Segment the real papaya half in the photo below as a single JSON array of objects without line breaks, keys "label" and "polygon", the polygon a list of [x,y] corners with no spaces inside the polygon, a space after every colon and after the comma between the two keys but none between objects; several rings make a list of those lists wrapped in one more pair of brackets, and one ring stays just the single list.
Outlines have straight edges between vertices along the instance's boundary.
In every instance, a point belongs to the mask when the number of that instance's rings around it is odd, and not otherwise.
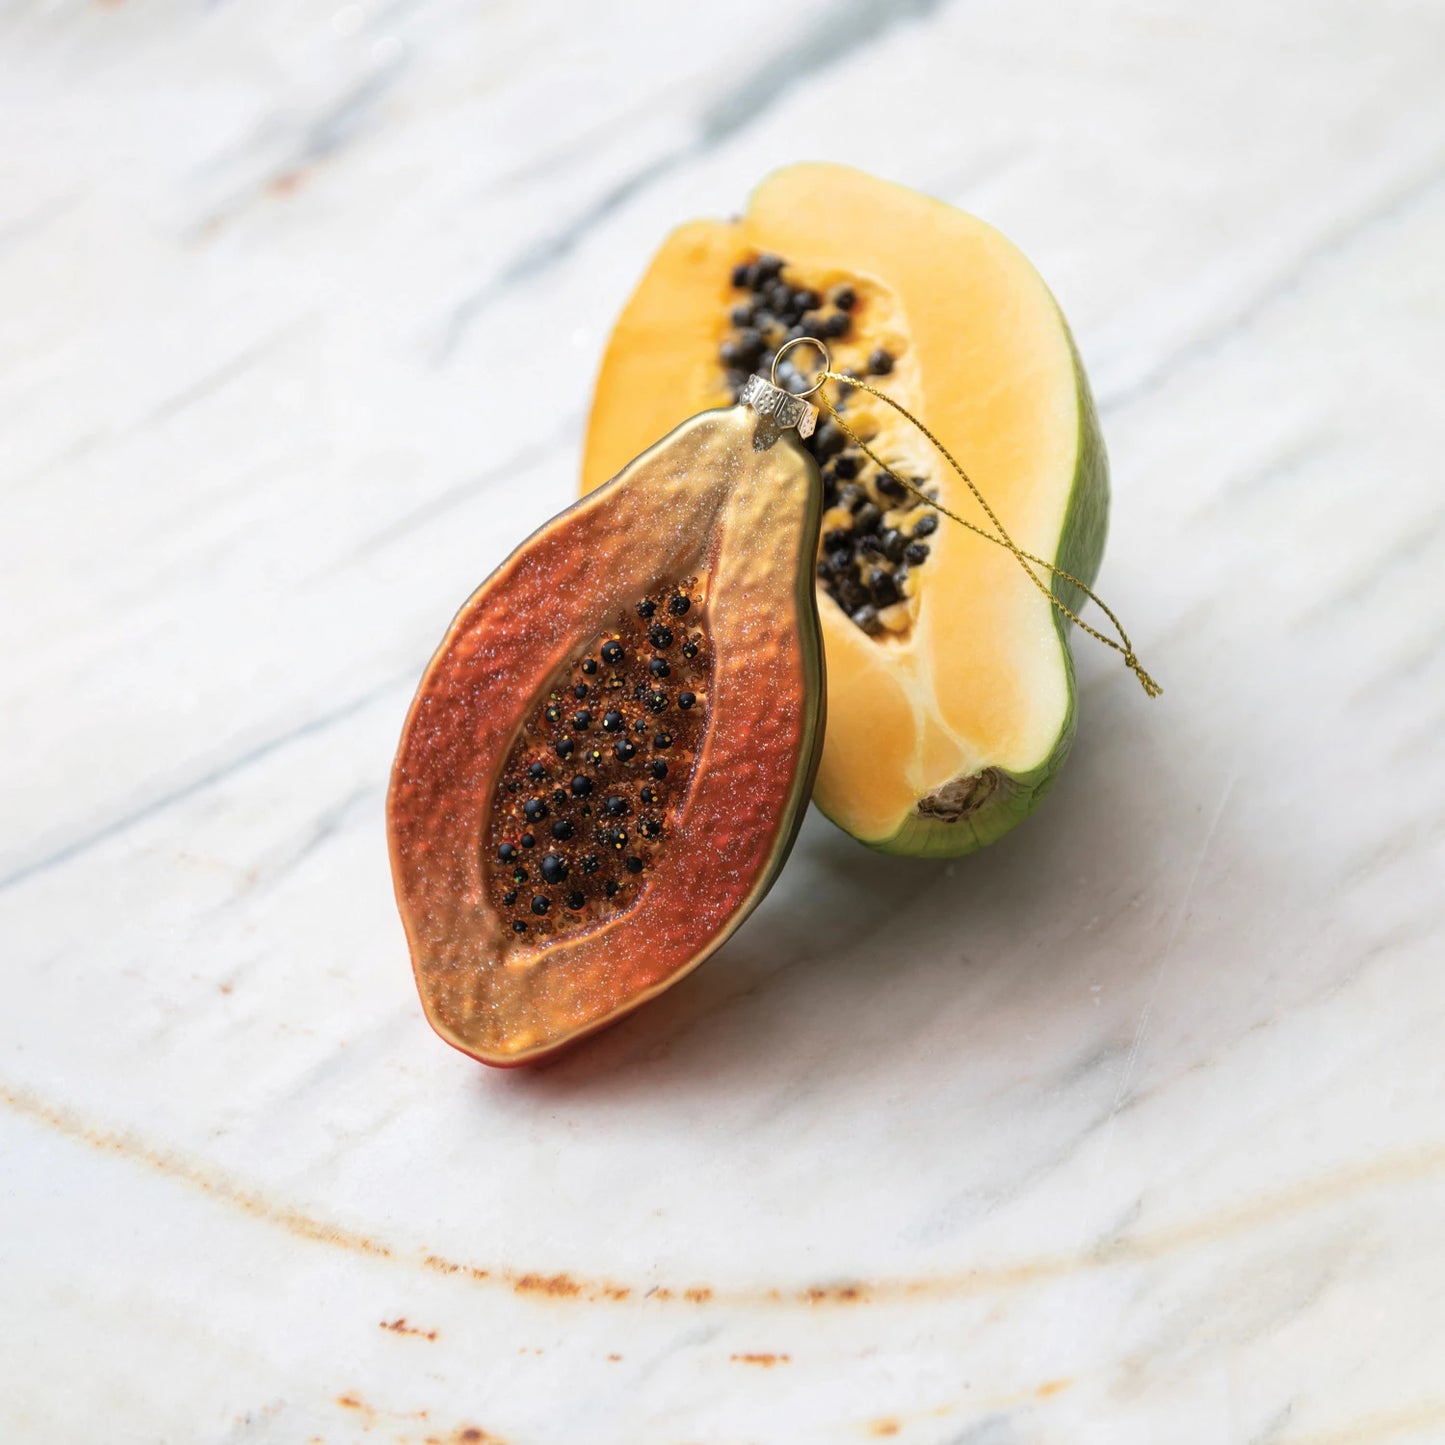
[{"label": "real papaya half", "polygon": [[[792,338],[811,335],[827,341],[836,367],[866,379],[921,417],[964,465],[1019,547],[1091,586],[1103,552],[1108,506],[1107,461],[1088,384],[1062,313],[1041,278],[1014,245],[978,219],[917,193],[842,166],[804,163],[775,173],[759,187],[741,219],[686,223],[666,240],[619,318],[601,365],[585,447],[582,490],[598,487],[649,440],[698,408],[724,404]],[[1023,573],[1009,551],[947,521],[869,460],[835,424],[824,423],[807,443],[822,470],[825,509],[815,567],[827,667],[828,729],[813,797],[823,812],[855,837],[883,851],[922,856],[964,854],[999,837],[1033,810],[1067,756],[1075,727],[1075,682],[1065,620]],[[950,510],[983,523],[977,504],[924,438],[875,398],[856,388],[839,400],[840,415],[879,458]],[[1071,581],[1046,576],[1057,599],[1075,611],[1083,599]],[[785,359],[779,380],[800,388]]]}]

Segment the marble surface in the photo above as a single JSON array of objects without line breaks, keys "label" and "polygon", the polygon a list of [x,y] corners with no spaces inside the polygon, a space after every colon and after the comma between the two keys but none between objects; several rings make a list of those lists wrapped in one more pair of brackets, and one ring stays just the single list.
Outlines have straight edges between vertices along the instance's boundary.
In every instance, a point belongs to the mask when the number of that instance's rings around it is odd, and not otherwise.
[{"label": "marble surface", "polygon": [[[1441,652],[1445,443],[1445,8],[1418,3],[819,3],[684,6],[409,3],[56,3],[0,10],[0,940],[0,1438],[7,1442],[728,1444],[893,1439],[925,1445],[1344,1445],[1445,1440],[1445,652]],[[874,858],[814,816],[774,894],[722,954],[667,997],[546,1072],[488,1073],[438,1043],[421,1020],[390,895],[381,816],[387,766],[412,685],[453,608],[519,537],[571,498],[590,376],[611,319],[658,238],[679,217],[732,211],[767,168],[808,154],[850,160],[965,204],[1017,239],[1061,296],[1096,384],[1115,468],[1115,520],[1102,585],[1168,692],[1149,705],[1110,653],[1080,646],[1082,728],[1076,756],[1041,816],[984,855],[952,865]]]}]

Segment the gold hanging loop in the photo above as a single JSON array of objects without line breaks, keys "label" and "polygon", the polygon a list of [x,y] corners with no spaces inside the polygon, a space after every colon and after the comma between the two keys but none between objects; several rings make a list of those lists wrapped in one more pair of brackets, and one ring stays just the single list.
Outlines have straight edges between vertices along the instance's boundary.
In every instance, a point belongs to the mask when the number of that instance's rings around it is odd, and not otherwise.
[{"label": "gold hanging loop", "polygon": [[[1013,554],[1032,583],[1058,611],[1094,639],[1120,653],[1126,665],[1134,672],[1147,696],[1153,698],[1162,694],[1162,688],[1144,669],[1119,618],[1085,582],[1052,563],[1018,547],[973,480],[938,437],[905,407],[863,379],[832,371],[830,358],[806,395],[816,393],[826,380],[868,392],[904,417],[926,437],[970,491],[994,528],[993,533],[968,521],[927,496],[919,487],[890,468],[851,428],[825,394],[818,398],[833,420],[858,448],[886,473],[926,505],[997,546],[1003,546]],[[1042,567],[1056,578],[1076,587],[1105,613],[1118,635],[1118,639],[1107,636],[1078,617],[1041,579],[1034,567]],[[828,358],[827,348],[820,342],[805,337],[797,338],[778,351],[778,360],[789,347],[811,341]]]}]

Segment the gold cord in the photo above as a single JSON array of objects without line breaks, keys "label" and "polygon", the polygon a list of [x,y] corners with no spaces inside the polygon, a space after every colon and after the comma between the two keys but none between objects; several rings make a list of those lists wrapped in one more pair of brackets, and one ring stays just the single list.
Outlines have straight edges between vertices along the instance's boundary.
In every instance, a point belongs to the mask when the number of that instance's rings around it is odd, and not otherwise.
[{"label": "gold cord", "polygon": [[[838,426],[876,465],[925,504],[993,544],[1009,549],[1033,584],[1059,612],[1093,638],[1121,654],[1126,665],[1134,672],[1150,699],[1159,696],[1163,689],[1143,668],[1118,617],[1085,582],[1052,563],[1018,547],[972,479],[939,438],[905,407],[862,379],[835,372],[826,366],[817,374],[819,387],[825,379],[866,391],[902,415],[930,441],[972,493],[996,531],[996,535],[963,518],[927,496],[919,487],[890,468],[850,427],[826,395],[820,391],[817,398]],[[1033,567],[1042,567],[1061,580],[1075,586],[1101,609],[1119,634],[1117,641],[1084,622],[1042,580]]]}]

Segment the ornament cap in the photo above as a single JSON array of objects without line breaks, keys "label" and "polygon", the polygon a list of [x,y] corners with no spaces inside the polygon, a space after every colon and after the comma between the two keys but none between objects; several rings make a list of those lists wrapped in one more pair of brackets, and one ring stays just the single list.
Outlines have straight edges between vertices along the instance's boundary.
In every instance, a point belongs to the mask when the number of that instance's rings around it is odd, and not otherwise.
[{"label": "ornament cap", "polygon": [[798,396],[770,382],[759,375],[752,375],[746,382],[739,396],[740,403],[750,406],[758,416],[759,422],[753,445],[756,450],[768,450],[783,430],[794,427],[804,440],[813,434],[818,416],[818,409]]}]

